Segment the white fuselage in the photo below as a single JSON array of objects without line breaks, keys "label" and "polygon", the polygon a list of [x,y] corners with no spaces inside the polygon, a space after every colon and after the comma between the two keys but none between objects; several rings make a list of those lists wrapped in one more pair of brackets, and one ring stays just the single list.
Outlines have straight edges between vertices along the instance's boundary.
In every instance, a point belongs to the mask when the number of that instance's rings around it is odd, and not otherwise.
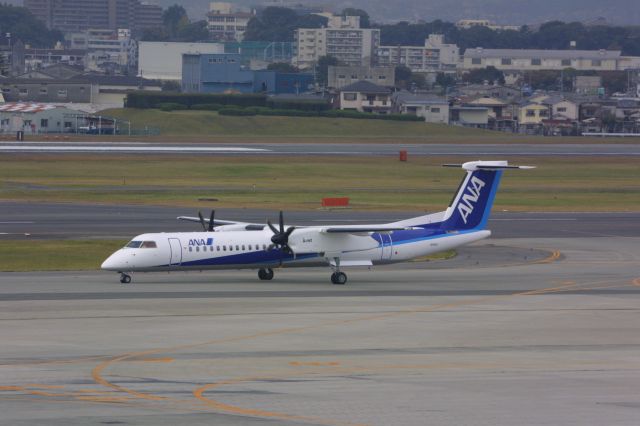
[{"label": "white fuselage", "polygon": [[283,267],[327,266],[333,264],[333,259],[339,259],[340,266],[363,266],[401,262],[457,247],[488,237],[491,233],[487,230],[441,234],[421,230],[386,233],[345,234],[327,236],[314,227],[297,229],[292,235],[289,243],[295,254],[288,254],[273,246],[271,240],[273,233],[267,228],[262,231],[239,231],[142,234],[133,239],[130,245],[115,252],[102,264],[102,269],[121,272],[139,272],[185,270],[233,269],[253,269]]}]

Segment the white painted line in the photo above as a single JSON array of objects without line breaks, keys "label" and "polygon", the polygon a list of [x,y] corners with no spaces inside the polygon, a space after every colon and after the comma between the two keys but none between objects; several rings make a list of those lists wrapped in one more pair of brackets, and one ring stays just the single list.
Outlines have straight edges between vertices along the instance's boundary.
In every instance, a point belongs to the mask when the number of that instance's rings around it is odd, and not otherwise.
[{"label": "white painted line", "polygon": [[498,218],[494,219],[490,218],[489,221],[575,221],[578,219],[576,218]]},{"label": "white painted line", "polygon": [[174,146],[172,147],[114,147],[82,146],[20,146],[12,145],[10,146],[0,146],[0,151],[22,151],[59,152],[265,152],[270,151],[266,149],[239,147],[191,147],[193,146],[179,147]]},{"label": "white painted line", "polygon": [[30,221],[0,221],[0,224],[32,224],[36,222]]}]

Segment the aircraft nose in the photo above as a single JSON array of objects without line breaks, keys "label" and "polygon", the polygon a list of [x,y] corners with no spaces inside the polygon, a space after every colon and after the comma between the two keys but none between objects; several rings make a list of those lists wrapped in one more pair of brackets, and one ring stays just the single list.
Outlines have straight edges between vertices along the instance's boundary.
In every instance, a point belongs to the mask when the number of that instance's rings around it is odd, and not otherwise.
[{"label": "aircraft nose", "polygon": [[114,253],[105,260],[101,265],[101,269],[105,270],[114,271],[122,271],[126,265],[121,256],[119,251]]}]

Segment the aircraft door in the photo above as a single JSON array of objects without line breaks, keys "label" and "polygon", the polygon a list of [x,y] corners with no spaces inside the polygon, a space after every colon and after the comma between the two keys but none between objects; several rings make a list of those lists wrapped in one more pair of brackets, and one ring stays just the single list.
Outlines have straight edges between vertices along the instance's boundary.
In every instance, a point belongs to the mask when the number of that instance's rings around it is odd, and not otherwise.
[{"label": "aircraft door", "polygon": [[170,263],[169,261],[170,266],[177,266],[181,265],[182,259],[182,249],[181,244],[179,239],[175,238],[169,238],[170,252]]},{"label": "aircraft door", "polygon": [[392,246],[392,239],[391,234],[387,233],[378,233],[378,239],[381,245],[381,260],[390,260],[392,256],[393,247]]}]

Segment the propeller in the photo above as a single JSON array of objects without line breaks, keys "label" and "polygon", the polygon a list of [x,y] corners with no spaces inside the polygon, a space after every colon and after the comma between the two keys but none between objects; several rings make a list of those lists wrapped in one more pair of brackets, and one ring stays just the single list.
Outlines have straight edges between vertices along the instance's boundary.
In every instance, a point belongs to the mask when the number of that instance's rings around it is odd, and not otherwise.
[{"label": "propeller", "polygon": [[284,212],[280,211],[279,216],[279,229],[274,226],[268,219],[267,224],[273,233],[274,234],[271,238],[272,243],[273,243],[270,247],[276,246],[286,253],[293,253],[293,251],[288,244],[288,240],[291,233],[295,230],[295,226],[290,226],[285,230],[284,226],[283,213]]},{"label": "propeller", "polygon": [[207,226],[204,218],[201,212],[202,211],[198,211],[198,215],[199,219],[204,231],[207,232],[212,232],[214,229],[215,224],[214,220],[215,214],[215,210],[212,210],[211,213],[209,222],[208,226]]}]

